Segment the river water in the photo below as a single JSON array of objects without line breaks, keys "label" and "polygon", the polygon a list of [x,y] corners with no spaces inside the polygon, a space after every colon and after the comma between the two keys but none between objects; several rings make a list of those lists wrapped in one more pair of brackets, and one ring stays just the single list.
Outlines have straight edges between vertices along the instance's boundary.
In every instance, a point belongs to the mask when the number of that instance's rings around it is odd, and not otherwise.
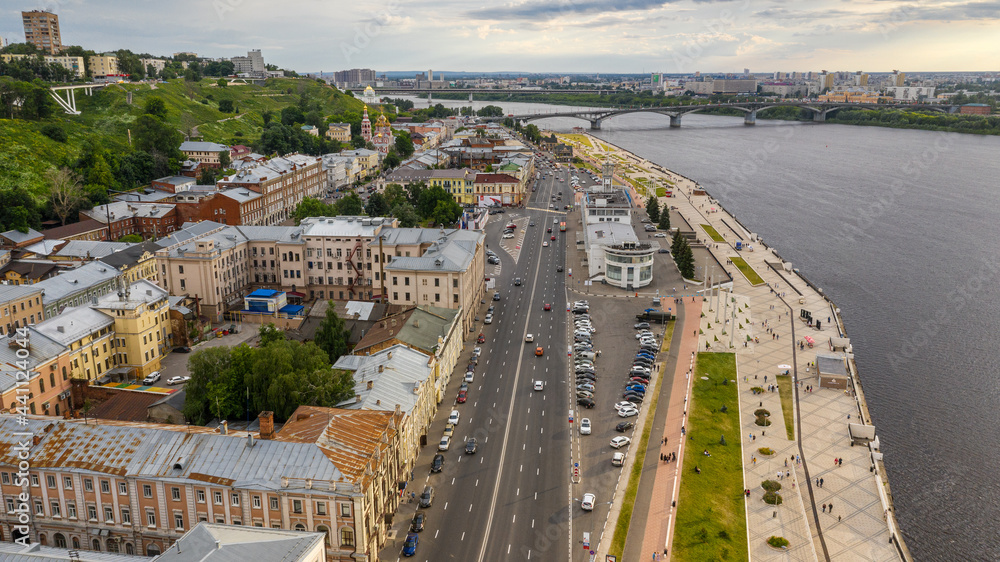
[{"label": "river water", "polygon": [[[841,311],[854,348],[870,411],[878,432],[905,540],[916,560],[1000,560],[1000,426],[1000,361],[993,336],[1000,314],[1000,137],[867,127],[758,120],[756,126],[746,127],[741,117],[685,115],[682,128],[670,130],[668,117],[651,114],[628,114],[604,121],[599,137],[699,182],[746,226],[831,297]],[[563,106],[527,103],[474,102],[476,108],[492,103],[516,114],[566,111]],[[576,119],[554,118],[536,122],[539,127],[562,131],[590,124]],[[441,102],[448,106],[470,105],[466,102]]]}]

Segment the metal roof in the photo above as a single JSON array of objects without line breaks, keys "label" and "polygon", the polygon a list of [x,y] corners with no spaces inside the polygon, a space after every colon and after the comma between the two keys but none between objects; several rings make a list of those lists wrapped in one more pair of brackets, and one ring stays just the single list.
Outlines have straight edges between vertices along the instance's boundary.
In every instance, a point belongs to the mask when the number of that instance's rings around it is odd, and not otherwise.
[{"label": "metal roof", "polygon": [[6,285],[0,284],[0,303],[4,303],[13,300],[23,298],[30,295],[41,293],[41,289],[34,285]]},{"label": "metal roof", "polygon": [[43,236],[41,233],[33,229],[29,228],[27,233],[23,233],[17,230],[9,230],[0,234],[3,237],[16,244],[26,242]]},{"label": "metal roof", "polygon": [[229,146],[211,142],[189,141],[183,141],[178,149],[183,152],[191,151],[208,152],[213,152],[217,153],[223,151],[229,151]]},{"label": "metal roof", "polygon": [[[397,344],[356,361],[352,359],[343,362],[339,359],[333,368],[354,370],[356,399],[337,405],[342,408],[370,410],[393,411],[398,404],[403,413],[408,414],[413,410],[420,396],[415,390],[431,377],[432,369],[428,364],[429,356],[401,344]],[[348,369],[348,365],[356,366],[356,369]],[[372,382],[372,386],[368,389],[368,382]]]},{"label": "metal roof", "polygon": [[10,542],[0,542],[0,560],[7,562],[150,562],[154,559],[144,556],[119,554],[113,553],[78,549],[72,557],[68,549],[45,546],[35,543],[26,545]]},{"label": "metal roof", "polygon": [[79,340],[86,335],[97,331],[114,323],[113,317],[88,306],[78,306],[64,309],[60,314],[35,325],[35,329],[40,333],[64,345],[68,345]]},{"label": "metal roof", "polygon": [[86,290],[97,285],[116,278],[119,273],[117,269],[99,261],[93,261],[71,270],[65,271],[53,277],[39,282],[35,286],[44,290],[43,303],[47,304],[58,301],[66,297]]},{"label": "metal roof", "polygon": [[306,532],[237,525],[224,525],[202,522],[185,534],[154,560],[158,562],[245,562],[249,560],[284,562],[305,561],[305,556],[325,541],[325,534],[321,532]]},{"label": "metal roof", "polygon": [[132,246],[132,243],[118,242],[83,240],[69,240],[55,255],[61,257],[74,257],[99,259]]},{"label": "metal roof", "polygon": [[[36,372],[37,367],[56,357],[66,350],[65,346],[41,333],[34,327],[28,327],[29,354],[27,358],[17,358],[17,352],[21,349],[21,345],[7,336],[0,337],[0,392],[6,392],[17,385],[17,371],[22,370]],[[19,360],[27,360],[27,369],[17,364]]]}]

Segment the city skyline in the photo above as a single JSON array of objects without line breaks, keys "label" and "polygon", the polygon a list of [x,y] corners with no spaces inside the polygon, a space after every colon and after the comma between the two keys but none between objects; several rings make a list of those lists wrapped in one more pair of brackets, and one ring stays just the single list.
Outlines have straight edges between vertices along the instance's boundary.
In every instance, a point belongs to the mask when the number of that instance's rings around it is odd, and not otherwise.
[{"label": "city skyline", "polygon": [[[343,14],[343,6],[294,2],[277,7],[258,0],[216,0],[206,3],[181,0],[166,10],[119,0],[65,0],[53,6],[9,5],[0,19],[0,36],[10,42],[24,42],[20,11],[49,8],[60,17],[64,45],[80,45],[96,51],[124,49],[161,56],[192,50],[205,57],[232,57],[252,48],[262,49],[269,63],[301,72],[328,72],[350,68],[374,68],[380,72],[428,68],[493,72],[740,73],[745,67],[754,72],[832,70],[890,71],[897,68],[912,71],[989,71],[1000,54],[1000,46],[991,40],[1000,29],[1000,4],[931,2],[916,6],[895,2],[871,4],[819,1],[789,7],[781,1],[753,2],[747,0],[727,2],[628,0],[609,5],[588,0],[529,0],[494,6],[472,7],[449,0],[441,2],[388,0]],[[280,18],[287,13],[311,13],[309,18]]]}]

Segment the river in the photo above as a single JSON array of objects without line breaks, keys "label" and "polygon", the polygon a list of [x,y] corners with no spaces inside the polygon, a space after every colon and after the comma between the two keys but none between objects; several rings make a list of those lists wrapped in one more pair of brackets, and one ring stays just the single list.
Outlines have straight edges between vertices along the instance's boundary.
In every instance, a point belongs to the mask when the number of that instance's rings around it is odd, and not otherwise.
[{"label": "river", "polygon": [[[760,120],[750,128],[738,117],[687,115],[680,129],[669,129],[669,118],[652,114],[629,114],[606,120],[597,136],[699,182],[729,210],[831,298],[841,310],[855,352],[871,415],[877,428],[904,538],[916,560],[995,559],[1000,555],[1000,490],[1000,434],[996,422],[1000,406],[1000,360],[991,334],[1000,316],[1000,190],[1000,137],[911,130]],[[500,105],[507,113],[564,112],[566,107],[529,103],[474,102],[473,106]],[[537,122],[538,126],[564,132],[589,123],[577,119],[555,118]],[[469,105],[468,101],[440,101],[450,107]]]}]

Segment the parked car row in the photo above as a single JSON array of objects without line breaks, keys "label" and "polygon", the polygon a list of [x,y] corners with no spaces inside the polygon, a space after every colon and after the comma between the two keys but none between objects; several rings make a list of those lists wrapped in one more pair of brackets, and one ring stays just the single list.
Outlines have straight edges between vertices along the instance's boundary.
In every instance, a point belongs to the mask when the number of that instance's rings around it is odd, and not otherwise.
[{"label": "parked car row", "polygon": [[594,361],[597,355],[593,348],[592,337],[596,331],[589,313],[589,303],[585,301],[575,301],[570,308],[575,313],[574,320],[574,343],[573,350],[574,362],[573,366],[576,379],[576,390],[577,404],[589,409],[595,406],[594,394],[597,378]]}]

